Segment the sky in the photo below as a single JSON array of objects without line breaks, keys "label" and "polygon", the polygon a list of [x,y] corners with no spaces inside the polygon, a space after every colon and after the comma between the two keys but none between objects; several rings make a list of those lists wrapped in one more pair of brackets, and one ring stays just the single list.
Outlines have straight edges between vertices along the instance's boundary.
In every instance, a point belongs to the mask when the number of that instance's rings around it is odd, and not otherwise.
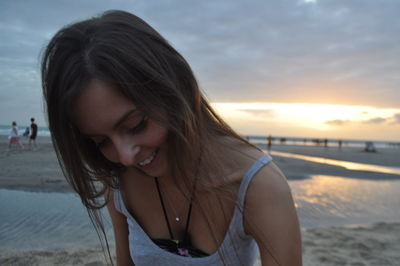
[{"label": "sky", "polygon": [[9,124],[14,120],[21,125],[27,125],[31,116],[36,117],[39,125],[45,125],[40,79],[40,54],[51,37],[64,25],[90,17],[109,9],[122,9],[138,15],[160,32],[187,60],[193,69],[202,89],[219,113],[241,134],[268,135],[294,137],[319,137],[400,141],[400,0],[278,0],[274,1],[260,0],[215,0],[211,1],[175,0],[154,1],[150,0],[85,0],[81,1],[63,0],[0,0],[0,124]]}]

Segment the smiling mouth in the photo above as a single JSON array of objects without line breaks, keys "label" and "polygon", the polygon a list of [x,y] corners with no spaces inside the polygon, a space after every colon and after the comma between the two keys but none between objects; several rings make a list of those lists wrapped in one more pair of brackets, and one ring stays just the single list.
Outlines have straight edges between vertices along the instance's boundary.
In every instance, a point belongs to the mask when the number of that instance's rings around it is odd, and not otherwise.
[{"label": "smiling mouth", "polygon": [[153,161],[157,154],[159,150],[158,148],[157,150],[153,152],[150,156],[141,162],[138,163],[139,166],[143,167],[149,164]]}]

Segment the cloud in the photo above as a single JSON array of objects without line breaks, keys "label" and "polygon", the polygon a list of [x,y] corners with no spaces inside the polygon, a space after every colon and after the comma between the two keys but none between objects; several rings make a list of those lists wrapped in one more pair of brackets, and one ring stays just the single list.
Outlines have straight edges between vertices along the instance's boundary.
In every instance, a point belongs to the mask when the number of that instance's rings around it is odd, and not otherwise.
[{"label": "cloud", "polygon": [[[25,71],[38,71],[38,53],[57,30],[68,23],[90,17],[107,9],[123,9],[138,15],[161,32],[190,63],[203,89],[213,101],[334,103],[394,107],[400,107],[400,81],[398,73],[400,66],[400,26],[398,19],[400,0],[387,0],[384,5],[375,0],[337,1],[316,1],[312,4],[296,0],[274,1],[255,0],[251,1],[231,1],[227,0],[199,1],[103,0],[70,1],[64,0],[55,1],[49,0],[26,1],[2,0],[0,4],[0,73],[5,73],[11,67],[23,77]],[[7,86],[2,85],[3,94],[11,95],[22,88],[31,87],[40,98],[40,87],[29,78],[18,80],[18,87],[7,82]],[[26,106],[30,100],[23,96],[18,99],[21,106]],[[0,102],[0,113],[10,112],[3,109]],[[4,80],[0,78],[0,84],[5,84]],[[17,113],[17,106],[11,112]],[[378,97],[386,94],[390,97]]]},{"label": "cloud", "polygon": [[363,123],[370,124],[381,124],[387,121],[387,119],[385,118],[379,117],[375,117],[377,118],[374,118],[363,121]]},{"label": "cloud", "polygon": [[346,125],[350,123],[352,123],[352,121],[350,120],[343,120],[338,119],[334,120],[330,120],[323,122],[326,124],[332,126],[342,126]]},{"label": "cloud", "polygon": [[400,113],[398,113],[394,115],[395,123],[400,123]]},{"label": "cloud", "polygon": [[363,121],[363,123],[370,124],[381,124],[385,123],[391,125],[395,125],[400,124],[400,113],[397,113],[390,117],[385,118],[379,117],[378,117]]},{"label": "cloud", "polygon": [[324,122],[324,123],[331,126],[344,126],[350,124],[357,124],[357,123],[373,125],[379,125],[383,124],[392,125],[396,125],[400,124],[400,113],[397,113],[392,116],[387,118],[381,117],[377,117],[365,120],[340,120],[342,119],[330,120]]},{"label": "cloud", "polygon": [[240,111],[248,113],[255,116],[260,117],[266,118],[266,117],[270,118],[275,116],[275,111],[271,109],[238,109],[238,111]]},{"label": "cloud", "polygon": [[387,120],[389,120],[391,125],[396,125],[400,124],[400,113],[398,113],[394,114],[390,119]]}]

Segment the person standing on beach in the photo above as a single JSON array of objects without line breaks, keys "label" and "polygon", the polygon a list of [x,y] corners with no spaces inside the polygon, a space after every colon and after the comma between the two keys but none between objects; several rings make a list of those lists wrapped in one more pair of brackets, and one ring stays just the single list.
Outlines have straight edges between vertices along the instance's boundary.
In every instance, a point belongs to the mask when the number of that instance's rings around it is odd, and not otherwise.
[{"label": "person standing on beach", "polygon": [[272,141],[272,137],[270,134],[267,138],[267,143],[268,153],[272,152],[271,151]]},{"label": "person standing on beach", "polygon": [[24,137],[28,138],[30,133],[30,127],[26,127],[26,128],[23,134]]},{"label": "person standing on beach", "polygon": [[[52,38],[43,55],[42,68],[42,83],[50,129],[55,149],[68,181],[79,195],[97,229],[104,233],[104,227],[99,210],[106,205],[113,223],[117,265],[232,265],[253,265],[259,252],[262,265],[302,266],[300,228],[290,189],[285,178],[269,156],[237,134],[214,111],[203,95],[187,62],[160,34],[138,16],[122,11],[108,11],[99,16],[64,27]],[[99,233],[100,237],[108,248],[106,235]]]},{"label": "person standing on beach", "polygon": [[21,141],[18,130],[17,124],[14,120],[12,123],[12,129],[11,127],[9,138],[8,151],[10,151],[12,147],[12,145],[17,145],[22,149],[24,149],[24,147]]},{"label": "person standing on beach", "polygon": [[31,121],[30,130],[29,145],[30,149],[35,150],[37,148],[37,144],[36,142],[38,127],[36,123],[35,124],[35,119],[33,117],[29,120]]}]

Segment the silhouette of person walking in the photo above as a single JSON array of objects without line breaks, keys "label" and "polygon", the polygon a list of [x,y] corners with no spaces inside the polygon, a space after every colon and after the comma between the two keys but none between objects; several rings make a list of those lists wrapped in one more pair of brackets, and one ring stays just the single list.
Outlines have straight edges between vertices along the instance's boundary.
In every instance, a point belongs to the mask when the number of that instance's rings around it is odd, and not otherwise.
[{"label": "silhouette of person walking", "polygon": [[36,123],[35,124],[35,120],[33,117],[29,120],[31,120],[30,131],[29,145],[30,149],[36,150],[35,149],[37,148],[37,144],[36,142],[38,127]]},{"label": "silhouette of person walking", "polygon": [[20,139],[20,137],[18,131],[17,123],[14,120],[12,123],[12,126],[9,137],[8,151],[10,151],[12,147],[12,145],[19,145],[21,149],[24,149],[24,147]]}]

